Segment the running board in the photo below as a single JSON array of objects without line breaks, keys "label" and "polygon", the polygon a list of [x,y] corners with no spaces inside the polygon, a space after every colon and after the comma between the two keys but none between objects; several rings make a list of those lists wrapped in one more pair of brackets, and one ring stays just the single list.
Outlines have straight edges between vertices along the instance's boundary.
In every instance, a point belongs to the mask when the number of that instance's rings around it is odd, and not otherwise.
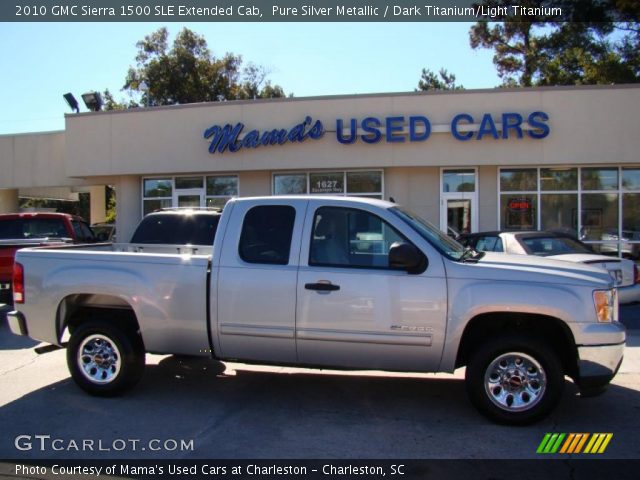
[{"label": "running board", "polygon": [[61,349],[66,348],[67,344],[67,342],[62,343],[64,344],[58,345],[46,345],[39,347],[34,348],[34,351],[39,355],[47,353]]}]

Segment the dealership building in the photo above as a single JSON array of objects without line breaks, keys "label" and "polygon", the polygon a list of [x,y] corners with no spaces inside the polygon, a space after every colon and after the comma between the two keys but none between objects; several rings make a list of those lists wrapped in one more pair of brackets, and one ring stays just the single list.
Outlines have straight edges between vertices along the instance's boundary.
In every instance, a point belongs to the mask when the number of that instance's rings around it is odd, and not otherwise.
[{"label": "dealership building", "polygon": [[354,95],[206,103],[65,115],[65,131],[0,136],[0,213],[17,210],[19,196],[60,198],[78,191],[91,191],[92,223],[104,218],[104,185],[116,186],[118,239],[126,242],[144,214],[162,207],[221,206],[231,197],[295,194],[351,195],[391,199],[451,233],[506,229],[559,229],[570,231],[602,250],[629,252],[629,242],[640,241],[640,130],[636,119],[640,110],[640,86],[620,85]]}]

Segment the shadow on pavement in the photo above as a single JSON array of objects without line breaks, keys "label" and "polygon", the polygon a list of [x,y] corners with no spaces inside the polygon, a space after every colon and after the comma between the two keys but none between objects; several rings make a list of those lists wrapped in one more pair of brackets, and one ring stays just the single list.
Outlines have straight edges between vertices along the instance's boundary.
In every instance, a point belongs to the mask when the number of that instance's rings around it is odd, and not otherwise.
[{"label": "shadow on pavement", "polygon": [[[116,398],[97,398],[86,395],[69,379],[46,386],[0,408],[0,423],[3,433],[0,439],[0,458],[239,458],[536,458],[536,448],[546,432],[614,432],[614,440],[601,458],[639,458],[640,450],[636,437],[640,424],[640,393],[634,390],[613,384],[603,396],[580,400],[573,384],[568,382],[560,405],[551,417],[533,426],[516,428],[492,424],[477,413],[467,401],[463,381],[449,376],[428,379],[307,372],[285,373],[265,372],[235,364],[236,370],[225,371],[225,366],[217,361],[168,357],[156,365],[148,366],[140,384],[126,395]],[[123,451],[39,450],[39,444],[29,451],[16,451],[15,436],[43,434],[69,442],[90,439],[110,447],[115,439],[140,439],[140,447],[152,439],[194,440],[194,451],[154,452],[128,447]]]}]

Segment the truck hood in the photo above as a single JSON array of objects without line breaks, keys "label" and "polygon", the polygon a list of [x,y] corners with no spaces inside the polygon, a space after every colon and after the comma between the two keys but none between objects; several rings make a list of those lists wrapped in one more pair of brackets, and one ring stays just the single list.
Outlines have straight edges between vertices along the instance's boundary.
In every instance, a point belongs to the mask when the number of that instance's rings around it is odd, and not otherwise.
[{"label": "truck hood", "polygon": [[448,274],[453,277],[495,281],[554,283],[584,286],[591,286],[595,288],[613,288],[613,281],[609,274],[606,270],[585,264],[531,256],[486,252],[477,263],[467,262],[468,263],[455,262],[448,270]]}]

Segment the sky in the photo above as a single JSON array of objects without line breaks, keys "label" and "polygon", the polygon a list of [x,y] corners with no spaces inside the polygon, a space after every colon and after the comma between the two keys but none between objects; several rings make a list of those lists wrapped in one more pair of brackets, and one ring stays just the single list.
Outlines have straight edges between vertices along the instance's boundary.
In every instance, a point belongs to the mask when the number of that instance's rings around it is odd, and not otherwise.
[{"label": "sky", "polygon": [[168,26],[171,42],[178,31],[186,27],[204,36],[213,55],[220,56],[227,52],[242,55],[244,61],[262,65],[270,71],[269,79],[297,97],[347,94],[415,91],[423,67],[436,71],[443,67],[456,75],[458,83],[467,88],[492,88],[500,83],[489,50],[474,50],[469,46],[468,23],[182,23],[0,23],[0,134],[64,130],[64,113],[71,113],[62,95],[71,91],[86,112],[80,95],[88,91],[109,89],[118,100],[128,100],[128,93],[121,91],[128,68],[135,65],[136,42],[162,26]]}]

